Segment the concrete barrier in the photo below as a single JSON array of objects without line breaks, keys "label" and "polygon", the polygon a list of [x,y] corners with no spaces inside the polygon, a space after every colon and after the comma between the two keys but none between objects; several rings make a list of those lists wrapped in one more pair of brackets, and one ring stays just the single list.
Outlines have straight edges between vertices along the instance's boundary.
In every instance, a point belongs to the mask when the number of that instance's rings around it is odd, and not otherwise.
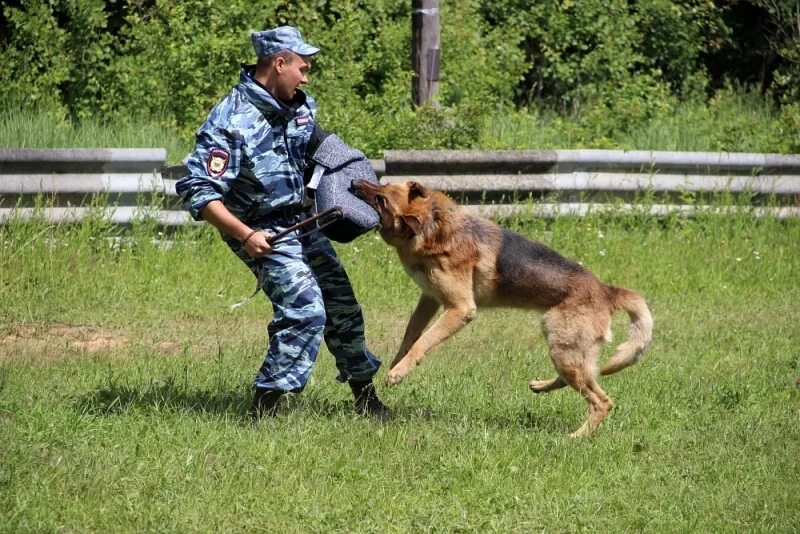
[{"label": "concrete barrier", "polygon": [[[705,207],[700,203],[684,204],[687,194],[702,198],[723,191],[746,194],[753,203],[755,216],[800,217],[800,155],[728,153],[587,150],[455,151],[386,151],[382,160],[372,160],[373,167],[384,183],[412,180],[446,192],[471,209],[488,216],[526,215],[548,217],[566,214],[582,215],[604,209],[612,203],[616,209],[643,209],[632,201],[648,193],[658,200],[645,206],[654,217],[672,213],[689,217]],[[40,216],[54,223],[77,221],[100,208],[104,217],[123,225],[143,216],[166,226],[181,225],[192,222],[175,193],[175,182],[187,172],[183,165],[165,166],[165,149],[0,149],[0,224],[14,217]],[[764,206],[766,199],[777,201],[778,207]]]},{"label": "concrete barrier", "polygon": [[[25,219],[36,216],[53,223],[80,221],[90,213],[100,214],[115,223],[126,224],[139,217],[148,217],[166,226],[186,224],[190,219],[177,203],[173,186],[171,192],[161,175],[167,155],[164,148],[149,149],[0,149],[0,224],[16,217]],[[150,209],[159,203],[163,204],[163,209]]]},{"label": "concrete barrier", "polygon": [[777,200],[782,209],[758,208],[756,215],[773,214],[780,217],[800,216],[800,155],[727,153],[591,150],[570,150],[548,151],[524,150],[520,151],[385,151],[385,182],[416,181],[430,187],[446,191],[462,203],[488,216],[504,216],[522,213],[546,217],[562,214],[584,215],[607,207],[611,203],[622,211],[640,209],[631,203],[646,194],[655,196],[659,203],[650,202],[649,212],[657,217],[676,212],[682,216],[691,216],[704,206],[683,204],[687,195],[707,196],[724,191],[749,195],[754,205],[765,204],[768,198]]}]

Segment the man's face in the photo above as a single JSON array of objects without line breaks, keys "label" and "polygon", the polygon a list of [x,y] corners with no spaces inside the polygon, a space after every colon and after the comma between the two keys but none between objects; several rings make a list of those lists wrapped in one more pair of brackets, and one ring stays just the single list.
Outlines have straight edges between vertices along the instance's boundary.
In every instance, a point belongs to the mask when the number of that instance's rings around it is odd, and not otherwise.
[{"label": "man's face", "polygon": [[297,89],[308,83],[307,74],[311,66],[309,58],[295,54],[292,54],[291,58],[278,58],[276,61],[276,70],[278,74],[276,86],[274,90],[274,96],[280,100],[290,103],[296,94]]}]

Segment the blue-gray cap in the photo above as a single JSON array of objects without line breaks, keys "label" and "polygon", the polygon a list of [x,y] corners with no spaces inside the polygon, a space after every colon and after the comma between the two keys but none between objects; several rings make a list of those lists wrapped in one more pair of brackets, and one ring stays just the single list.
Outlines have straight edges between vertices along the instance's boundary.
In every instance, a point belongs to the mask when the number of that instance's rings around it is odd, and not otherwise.
[{"label": "blue-gray cap", "polygon": [[274,29],[251,33],[251,38],[254,50],[259,58],[273,54],[282,50],[289,50],[303,56],[310,56],[318,53],[320,49],[304,42],[299,31],[295,28],[290,26],[283,26]]}]

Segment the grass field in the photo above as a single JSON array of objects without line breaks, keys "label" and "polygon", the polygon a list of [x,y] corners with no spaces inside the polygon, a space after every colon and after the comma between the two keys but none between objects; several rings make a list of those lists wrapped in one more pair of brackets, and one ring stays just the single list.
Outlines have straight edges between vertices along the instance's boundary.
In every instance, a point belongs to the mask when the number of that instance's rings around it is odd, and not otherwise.
[{"label": "grass field", "polygon": [[[436,352],[398,388],[379,387],[385,402],[398,412],[398,420],[383,425],[353,415],[349,390],[335,382],[332,357],[323,349],[307,390],[288,399],[277,419],[254,428],[245,420],[251,381],[261,360],[271,311],[263,296],[232,312],[228,306],[252,293],[254,280],[208,229],[188,229],[166,236],[144,223],[124,232],[97,220],[72,227],[18,222],[0,230],[0,532],[276,531],[281,532],[576,531],[723,532],[800,531],[800,348],[800,221],[704,215],[692,220],[597,215],[583,219],[564,217],[550,222],[515,220],[504,223],[582,262],[609,283],[636,288],[647,296],[655,317],[654,343],[639,365],[600,381],[617,406],[594,439],[572,440],[567,435],[583,421],[585,404],[573,390],[535,396],[527,390],[528,379],[553,376],[535,315],[513,310],[487,311]],[[371,348],[385,360],[391,359],[418,294],[391,251],[372,233],[339,248],[365,311]],[[618,343],[625,335],[625,320],[621,313],[613,330]]]}]

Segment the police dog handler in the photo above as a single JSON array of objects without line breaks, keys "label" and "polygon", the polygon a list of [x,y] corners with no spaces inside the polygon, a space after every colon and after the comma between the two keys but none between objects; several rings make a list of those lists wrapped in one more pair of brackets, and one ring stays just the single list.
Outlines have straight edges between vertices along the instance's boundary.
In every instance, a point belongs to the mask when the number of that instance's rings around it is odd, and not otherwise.
[{"label": "police dog handler", "polygon": [[273,303],[274,317],[268,327],[269,346],[254,384],[255,391],[250,413],[253,420],[275,415],[280,397],[287,392],[300,392],[306,384],[323,338],[335,358],[339,381],[350,384],[358,411],[385,421],[393,417],[389,409],[379,401],[372,380],[381,363],[366,347],[363,315],[346,273],[328,238],[317,232],[308,235],[300,229],[270,246],[267,238],[310,216],[304,181],[308,164],[306,151],[314,135],[316,107],[314,100],[299,88],[306,84],[312,58],[320,49],[304,42],[297,28],[286,26],[250,35],[259,62],[254,66],[243,66],[238,84],[212,111],[196,135],[196,146],[187,163],[189,174],[175,184],[194,220],[205,220],[217,228],[230,248],[258,278],[261,289]]}]

